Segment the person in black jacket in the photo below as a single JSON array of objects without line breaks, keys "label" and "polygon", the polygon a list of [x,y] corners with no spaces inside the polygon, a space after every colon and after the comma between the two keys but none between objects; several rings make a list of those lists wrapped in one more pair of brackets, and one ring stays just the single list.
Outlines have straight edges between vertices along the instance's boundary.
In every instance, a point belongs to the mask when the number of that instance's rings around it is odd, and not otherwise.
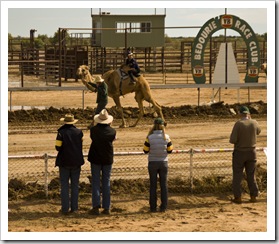
[{"label": "person in black jacket", "polygon": [[[73,125],[79,120],[74,119],[74,115],[70,114],[66,114],[65,118],[61,118],[60,121],[63,121],[65,124],[59,128],[57,134],[55,147],[58,152],[56,159],[55,166],[59,166],[59,172],[61,188],[61,203],[62,207],[61,210],[62,214],[67,214],[71,208],[71,212],[77,212],[78,210],[79,181],[81,169],[81,167],[84,163],[84,159],[82,149],[83,132],[79,129]],[[69,193],[69,179],[71,182],[71,198],[70,200]]]},{"label": "person in black jacket", "polygon": [[[113,142],[116,138],[116,130],[110,126],[113,120],[113,116],[109,115],[106,109],[103,109],[100,113],[94,116],[94,121],[96,125],[90,129],[90,137],[92,141],[88,155],[88,160],[91,164],[92,186],[92,208],[90,211],[91,214],[98,215],[101,207],[105,210],[102,211],[103,214],[110,214],[110,206],[111,202],[110,197],[110,179],[113,161]],[[102,206],[101,204],[100,179],[102,182]]]}]

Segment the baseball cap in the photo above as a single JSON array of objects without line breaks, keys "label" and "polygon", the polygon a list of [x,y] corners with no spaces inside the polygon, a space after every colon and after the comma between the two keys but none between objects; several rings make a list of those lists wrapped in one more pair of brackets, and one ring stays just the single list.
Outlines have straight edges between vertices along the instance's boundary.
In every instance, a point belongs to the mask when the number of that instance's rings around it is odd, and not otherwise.
[{"label": "baseball cap", "polygon": [[154,120],[154,124],[157,124],[164,125],[164,121],[160,118],[159,117]]},{"label": "baseball cap", "polygon": [[249,107],[243,106],[241,106],[239,111],[240,111],[241,114],[250,114],[250,112],[248,108]]}]

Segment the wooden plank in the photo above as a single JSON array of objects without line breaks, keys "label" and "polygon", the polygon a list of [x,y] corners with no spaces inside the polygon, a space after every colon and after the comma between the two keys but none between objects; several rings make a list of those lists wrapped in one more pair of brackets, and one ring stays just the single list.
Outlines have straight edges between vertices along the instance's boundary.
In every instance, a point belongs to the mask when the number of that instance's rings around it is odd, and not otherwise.
[{"label": "wooden plank", "polygon": [[[267,83],[243,83],[239,84],[164,84],[160,85],[156,84],[150,84],[150,88],[153,89],[167,89],[186,88],[234,88],[236,89],[241,88],[262,89],[266,89],[267,87]],[[78,90],[82,91],[83,90],[87,90],[87,88],[82,86],[78,87],[10,87],[9,86],[8,91],[59,91]]]}]

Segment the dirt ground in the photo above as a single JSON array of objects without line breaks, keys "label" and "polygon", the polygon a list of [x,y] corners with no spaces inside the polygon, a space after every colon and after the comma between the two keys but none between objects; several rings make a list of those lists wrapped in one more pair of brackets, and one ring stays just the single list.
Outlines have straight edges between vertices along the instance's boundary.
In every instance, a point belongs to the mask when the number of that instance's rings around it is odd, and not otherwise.
[{"label": "dirt ground", "polygon": [[[64,216],[58,213],[60,206],[60,199],[42,200],[37,199],[29,200],[17,200],[9,201],[8,232],[120,232],[124,235],[119,239],[126,239],[129,232],[166,232],[170,234],[178,232],[186,232],[194,233],[203,232],[216,232],[214,239],[218,239],[218,235],[227,232],[240,232],[244,233],[253,232],[268,233],[267,198],[267,192],[262,192],[257,203],[249,203],[249,194],[243,194],[244,202],[240,205],[230,203],[231,193],[219,194],[169,194],[169,210],[165,213],[148,213],[148,195],[116,195],[112,193],[112,212],[110,216],[102,216],[95,217],[88,214],[91,204],[90,196],[80,200],[80,213]],[[208,115],[198,115],[189,117],[167,117],[168,123],[166,131],[171,137],[175,149],[187,149],[191,147],[206,148],[231,148],[228,139],[233,125],[237,119],[237,115],[229,114],[225,116]],[[17,119],[8,123],[8,155],[23,155],[48,153],[55,154],[54,145],[56,131],[60,124],[56,121],[46,121],[24,122],[20,123]],[[56,108],[67,107],[76,109],[81,107],[81,92],[14,92],[12,96],[13,106],[52,106]],[[146,117],[134,128],[118,128],[120,120],[116,118],[113,124],[117,131],[117,139],[114,144],[115,151],[141,151],[145,137],[152,125],[152,118]],[[164,90],[151,90],[155,98],[161,105],[169,108],[178,109],[184,105],[197,105],[197,91],[184,89]],[[262,132],[258,139],[258,147],[267,147],[267,114],[252,114],[257,120],[262,128]],[[227,90],[222,91],[222,101],[226,104],[234,104],[238,102],[236,90]],[[267,90],[255,89],[250,94],[251,102],[267,102]],[[90,144],[89,132],[86,128],[88,121],[81,120],[76,124],[84,131],[84,150],[88,152]],[[96,93],[85,93],[85,107],[95,107]],[[122,98],[124,107],[137,107],[132,94]],[[212,90],[202,91],[201,103],[205,104],[211,101]],[[247,91],[240,90],[240,103],[247,103]],[[220,238],[226,240],[241,239],[241,235]],[[186,233],[178,238],[184,240],[190,239]],[[107,108],[111,108],[114,104],[110,98]],[[164,235],[157,235],[156,240],[164,239]],[[42,233],[41,238],[50,238],[46,234]],[[97,235],[100,239],[108,240],[105,234],[102,238]],[[130,241],[138,235],[127,237]],[[135,119],[127,117],[129,122]],[[179,236],[172,236],[173,240]],[[149,104],[145,104],[148,110]],[[92,234],[91,239],[95,239]]]}]

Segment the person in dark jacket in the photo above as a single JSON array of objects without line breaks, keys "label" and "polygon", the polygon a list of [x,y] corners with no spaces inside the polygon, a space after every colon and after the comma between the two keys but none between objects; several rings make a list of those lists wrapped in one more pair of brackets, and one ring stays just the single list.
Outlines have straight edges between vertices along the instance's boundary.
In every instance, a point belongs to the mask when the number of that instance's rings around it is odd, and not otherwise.
[{"label": "person in dark jacket", "polygon": [[154,124],[152,128],[149,132],[145,141],[143,149],[144,153],[148,154],[148,169],[150,181],[150,188],[149,192],[150,194],[149,198],[150,210],[152,212],[157,212],[157,176],[159,175],[160,186],[161,190],[161,200],[160,211],[165,212],[167,208],[168,202],[167,176],[168,172],[168,154],[172,153],[173,147],[172,142],[169,135],[165,133],[164,121],[160,118],[156,118],[154,121]]},{"label": "person in dark jacket", "polygon": [[[95,115],[100,113],[103,109],[105,109],[108,102],[108,87],[107,85],[101,77],[102,76],[96,76],[95,81],[95,83],[91,82],[88,82],[89,85],[96,89],[97,93],[96,104],[97,102],[97,107],[95,113]],[[90,129],[93,125],[94,127],[94,120],[88,127]]]},{"label": "person in dark jacket", "polygon": [[255,177],[256,164],[257,160],[256,153],[256,149],[257,135],[260,135],[261,130],[256,120],[252,119],[248,107],[244,106],[240,106],[239,113],[240,119],[234,125],[231,133],[229,142],[234,144],[234,149],[232,159],[233,178],[232,185],[234,197],[231,201],[238,204],[242,204],[241,189],[241,184],[243,177],[243,172],[245,168],[247,178],[248,186],[250,193],[250,201],[255,203],[259,191],[257,183]]},{"label": "person in dark jacket", "polygon": [[[71,208],[71,212],[77,212],[78,210],[79,181],[81,169],[81,167],[84,163],[84,160],[82,148],[83,132],[79,129],[73,125],[79,120],[74,119],[74,115],[70,114],[66,114],[65,118],[61,118],[60,121],[63,121],[65,124],[59,128],[57,133],[55,147],[58,152],[56,159],[55,166],[59,166],[59,173],[61,188],[61,203],[62,207],[61,210],[62,214],[67,214]],[[69,195],[69,181],[71,181],[71,198]]]},{"label": "person in dark jacket", "polygon": [[[110,214],[110,206],[111,202],[110,195],[110,179],[113,161],[113,156],[114,152],[113,147],[113,142],[116,138],[116,130],[110,126],[113,120],[113,116],[109,115],[106,109],[103,109],[100,113],[94,116],[94,121],[96,125],[90,129],[90,137],[92,141],[88,155],[88,160],[91,164],[92,186],[92,208],[90,211],[91,214],[97,215],[100,213],[98,209],[103,208],[102,214]],[[101,204],[100,179],[102,182],[102,206]]]},{"label": "person in dark jacket", "polygon": [[97,96],[96,100],[97,106],[95,114],[99,114],[106,106],[108,102],[108,87],[107,85],[101,77],[102,76],[96,76],[95,81],[95,83],[91,82],[88,82],[88,84],[95,88],[97,91]]},{"label": "person in dark jacket", "polygon": [[134,53],[128,53],[128,56],[126,60],[126,65],[127,65],[132,69],[128,71],[129,77],[130,75],[130,80],[132,84],[135,82],[134,76],[137,77],[141,76],[140,75],[140,69],[136,60],[134,59],[133,54]]}]

